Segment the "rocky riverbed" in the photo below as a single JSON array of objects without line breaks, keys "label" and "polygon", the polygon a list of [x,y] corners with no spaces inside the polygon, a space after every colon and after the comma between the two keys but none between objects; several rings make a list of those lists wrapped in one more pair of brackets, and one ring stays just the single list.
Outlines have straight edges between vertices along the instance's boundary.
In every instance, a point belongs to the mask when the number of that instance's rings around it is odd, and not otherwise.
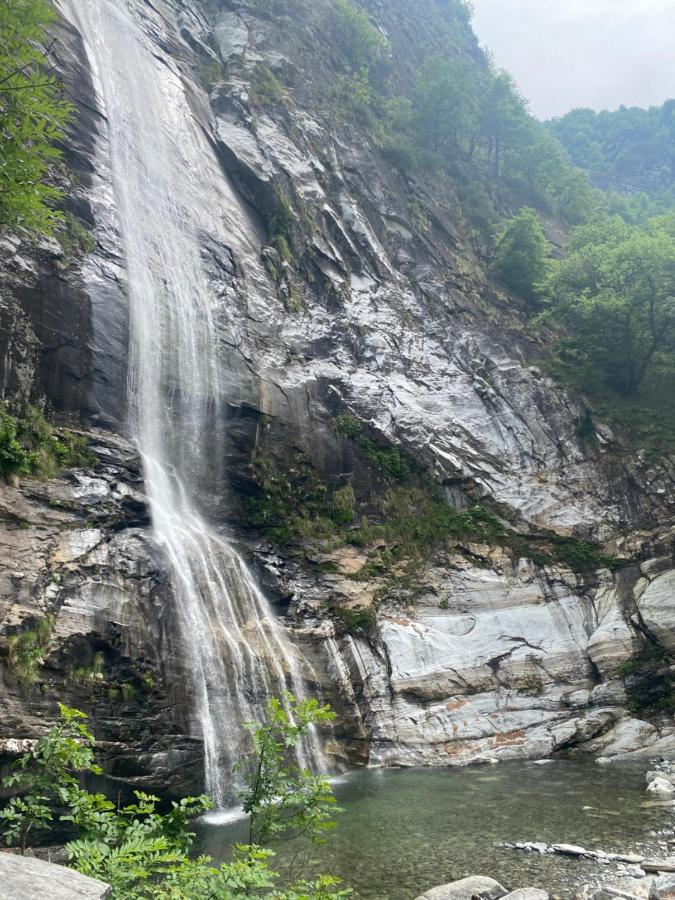
[{"label": "rocky riverbed", "polygon": [[[592,759],[563,759],[542,764],[514,761],[491,765],[441,770],[371,770],[352,773],[335,784],[338,802],[345,810],[326,848],[308,850],[308,864],[312,870],[333,872],[346,880],[363,900],[411,900],[432,887],[478,873],[490,876],[509,889],[531,886],[567,900],[586,888],[597,890],[611,883],[626,891],[653,874],[637,871],[638,861],[667,859],[673,851],[675,812],[671,803],[646,791],[648,761],[600,765]],[[246,838],[244,822],[204,826],[200,832],[200,846],[210,855],[223,859],[231,842]],[[554,845],[578,847],[576,853],[548,852]],[[287,851],[281,846],[276,861],[283,869]]]}]

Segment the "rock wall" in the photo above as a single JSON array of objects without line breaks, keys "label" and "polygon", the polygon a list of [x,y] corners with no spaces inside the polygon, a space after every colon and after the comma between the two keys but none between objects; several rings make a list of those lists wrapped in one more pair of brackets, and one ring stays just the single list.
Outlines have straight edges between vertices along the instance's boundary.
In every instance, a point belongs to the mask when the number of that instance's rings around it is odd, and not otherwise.
[{"label": "rock wall", "polygon": [[[527,338],[519,309],[485,277],[481,246],[451,182],[403,172],[383,155],[365,129],[342,120],[331,99],[331,86],[345,69],[340,49],[332,38],[330,1],[163,0],[131,6],[142,27],[144,48],[175,74],[204,133],[225,195],[235,192],[240,226],[227,247],[204,227],[203,244],[217,302],[230,416],[225,470],[231,487],[218,516],[243,544],[296,639],[319,673],[319,686],[339,711],[330,749],[342,759],[391,764],[454,764],[496,757],[540,756],[579,745],[605,755],[671,746],[673,597],[673,463],[630,453],[608,427],[599,425],[592,441],[579,436],[585,402],[561,389],[531,362],[546,352]],[[71,472],[49,484],[30,482],[0,488],[3,553],[0,628],[5,641],[0,734],[7,741],[32,737],[47,725],[56,697],[94,712],[109,775],[178,792],[200,786],[200,742],[172,623],[172,597],[146,519],[138,461],[122,439],[102,431],[88,431],[99,461],[92,472]],[[123,431],[127,330],[124,255],[118,236],[104,110],[77,23],[65,21],[58,28],[56,52],[81,112],[68,143],[72,212],[93,229],[96,247],[66,260],[56,244],[29,247],[5,236],[0,330],[3,396],[17,404],[43,399],[59,415]],[[478,502],[492,507],[502,524],[524,540],[555,535],[598,540],[614,561],[575,571],[559,559],[533,560],[504,541],[497,545],[461,535],[420,558],[404,590],[365,568],[374,550],[297,533],[280,546],[249,510],[272,490],[259,473],[263,460],[297,495],[311,480],[328,496],[350,484],[361,517],[384,520],[391,485],[363,445],[335,432],[340,415],[359,423],[377,450],[397,453],[460,512]],[[405,0],[369,4],[373,17],[390,39],[401,78],[439,39],[445,17],[454,14],[439,0],[423,0],[412,15]],[[7,638],[49,615],[55,618],[35,685],[22,684],[12,675]]]},{"label": "rock wall", "polygon": [[118,781],[172,793],[201,789],[201,746],[199,729],[189,716],[193,701],[179,648],[175,647],[171,587],[165,576],[162,556],[150,538],[138,457],[122,439],[101,432],[89,434],[97,462],[89,471],[73,470],[50,482],[26,481],[18,488],[4,485],[0,493],[0,620],[2,628],[0,755],[11,758],[50,726],[58,701],[88,711],[95,720],[95,730],[106,773]]}]

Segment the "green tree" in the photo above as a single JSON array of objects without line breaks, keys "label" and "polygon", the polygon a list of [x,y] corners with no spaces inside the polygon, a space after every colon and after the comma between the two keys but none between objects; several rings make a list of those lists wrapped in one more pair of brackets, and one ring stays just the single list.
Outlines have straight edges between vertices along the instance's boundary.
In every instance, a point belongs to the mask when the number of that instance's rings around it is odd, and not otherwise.
[{"label": "green tree", "polygon": [[535,302],[539,297],[548,272],[550,260],[549,255],[550,251],[539,216],[533,209],[524,208],[510,220],[497,241],[491,265],[491,271],[494,277],[506,287],[530,303]]},{"label": "green tree", "polygon": [[25,852],[29,835],[37,827],[44,827],[53,821],[53,806],[55,802],[65,803],[73,790],[78,787],[80,772],[100,773],[100,769],[94,764],[94,739],[84,723],[86,717],[83,713],[59,704],[61,716],[58,724],[37,741],[32,749],[17,760],[13,773],[4,779],[4,786],[18,792],[0,813],[0,819],[5,823],[4,835],[7,846],[18,845]]},{"label": "green tree", "polygon": [[64,135],[64,129],[72,114],[72,106],[62,97],[62,89],[45,50],[47,30],[56,17],[52,7],[44,0],[4,0],[0,5],[0,228],[52,234],[62,216],[52,208],[62,195],[60,190],[47,180],[61,154],[55,143]]},{"label": "green tree", "polygon": [[323,775],[314,775],[297,763],[298,752],[314,726],[330,722],[335,717],[328,706],[321,706],[313,699],[297,700],[289,693],[285,693],[285,702],[274,697],[268,702],[267,717],[265,723],[252,723],[247,726],[252,734],[256,760],[247,773],[247,789],[243,797],[243,807],[250,817],[249,844],[264,846],[271,840],[304,837],[316,844],[325,843],[325,833],[336,826],[331,814],[338,812],[330,783]]},{"label": "green tree", "polygon": [[565,347],[576,354],[579,365],[602,372],[609,385],[626,396],[634,395],[659,357],[672,364],[675,351],[675,215],[652,220],[646,228],[632,227],[618,217],[603,219],[572,231],[565,259],[555,263],[551,283],[552,313],[567,329]]},{"label": "green tree", "polygon": [[488,158],[496,178],[500,178],[503,173],[504,165],[510,156],[526,143],[530,119],[524,102],[518,92],[514,82],[509,74],[503,71],[497,73],[491,80],[489,87],[482,99],[480,113],[480,121],[481,133],[485,141]]},{"label": "green tree", "polygon": [[475,65],[469,57],[457,55],[450,58],[435,54],[428,59],[420,73],[413,98],[414,115],[414,126],[417,138],[426,149],[456,157],[471,157],[474,151],[479,129],[479,86],[476,76]]},{"label": "green tree", "polygon": [[621,106],[617,111],[595,112],[589,109],[576,109],[564,116],[547,122],[550,132],[556,136],[566,148],[574,164],[588,172],[594,185],[602,189],[611,189],[629,194],[644,193],[654,198],[668,197],[671,204],[675,198],[675,100],[671,99],[659,107],[642,108]]}]

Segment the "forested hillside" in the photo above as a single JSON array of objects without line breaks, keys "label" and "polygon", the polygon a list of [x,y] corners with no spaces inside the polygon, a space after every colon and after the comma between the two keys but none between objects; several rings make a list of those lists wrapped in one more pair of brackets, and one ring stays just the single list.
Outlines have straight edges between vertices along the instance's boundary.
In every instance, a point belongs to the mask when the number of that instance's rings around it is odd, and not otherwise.
[{"label": "forested hillside", "polygon": [[622,107],[615,111],[596,112],[590,109],[576,109],[547,123],[547,128],[562,143],[574,164],[588,173],[593,184],[599,188],[632,194],[644,193],[666,205],[675,203],[675,100],[669,100],[660,107],[641,108],[635,107]]}]

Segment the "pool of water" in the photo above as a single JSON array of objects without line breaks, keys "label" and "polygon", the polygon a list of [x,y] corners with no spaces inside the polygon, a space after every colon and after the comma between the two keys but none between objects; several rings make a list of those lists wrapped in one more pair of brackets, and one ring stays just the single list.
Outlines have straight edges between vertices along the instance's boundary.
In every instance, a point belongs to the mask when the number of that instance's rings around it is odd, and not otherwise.
[{"label": "pool of water", "polygon": [[[357,897],[378,900],[411,900],[428,888],[473,874],[491,875],[509,888],[532,886],[546,888],[559,897],[572,897],[578,884],[600,869],[598,863],[503,848],[501,842],[531,841],[580,844],[588,848],[609,851],[641,851],[663,856],[657,842],[673,832],[675,814],[671,807],[658,803],[645,789],[646,764],[601,766],[591,760],[564,760],[541,764],[516,761],[495,766],[437,770],[360,769],[334,784],[338,802],[345,809],[325,848],[310,848],[305,873],[324,871],[340,876],[354,888]],[[226,859],[232,842],[247,840],[246,823],[240,820],[201,828],[200,847],[217,859]],[[295,853],[290,846],[280,846],[274,864],[283,869]]]}]

